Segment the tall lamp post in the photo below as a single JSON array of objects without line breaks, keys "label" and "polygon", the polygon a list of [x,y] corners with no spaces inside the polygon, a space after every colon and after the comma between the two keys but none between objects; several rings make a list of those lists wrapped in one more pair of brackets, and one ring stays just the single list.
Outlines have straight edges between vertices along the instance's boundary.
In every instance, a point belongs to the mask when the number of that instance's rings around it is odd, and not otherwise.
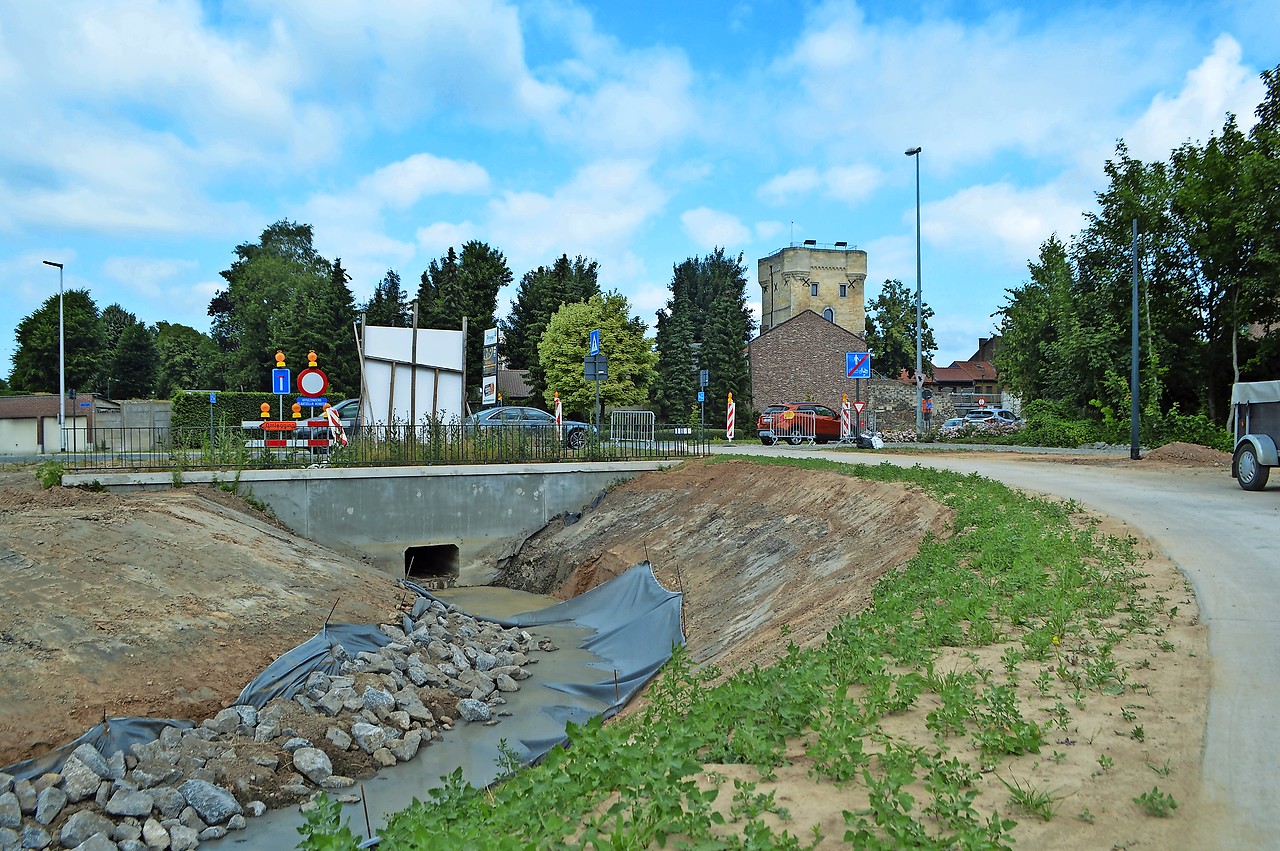
[{"label": "tall lamp post", "polygon": [[63,292],[63,264],[53,261],[43,260],[44,264],[59,269],[59,397],[58,420],[60,436],[60,447],[62,452],[66,453],[65,412],[66,397],[65,384],[65,358]]},{"label": "tall lamp post", "polygon": [[905,155],[915,158],[916,174],[916,261],[917,281],[915,303],[916,323],[915,327],[916,337],[916,361],[915,365],[916,393],[915,407],[916,411],[916,429],[917,441],[922,438],[923,430],[922,392],[923,388],[922,355],[921,241],[920,196],[920,155],[922,148],[918,146],[905,151]]}]

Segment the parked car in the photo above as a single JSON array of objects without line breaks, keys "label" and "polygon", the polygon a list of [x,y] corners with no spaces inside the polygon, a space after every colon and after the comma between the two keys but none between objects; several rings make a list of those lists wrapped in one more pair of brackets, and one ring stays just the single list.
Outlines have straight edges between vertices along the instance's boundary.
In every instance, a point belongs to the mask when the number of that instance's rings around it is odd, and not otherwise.
[{"label": "parked car", "polygon": [[792,445],[797,445],[806,440],[822,443],[840,440],[840,418],[838,413],[825,406],[812,403],[778,403],[769,405],[763,410],[757,422],[757,434],[764,445],[771,445],[780,440],[785,440]]},{"label": "parked car", "polygon": [[945,420],[940,426],[940,430],[945,431],[957,430],[965,425],[966,420],[963,418],[956,417]]},{"label": "parked car", "polygon": [[[536,408],[520,406],[499,406],[489,408],[467,417],[466,426],[469,432],[493,429],[507,429],[536,434],[551,435],[556,427],[554,415]],[[563,445],[570,449],[579,449],[585,442],[587,435],[592,428],[590,424],[574,420],[562,420]]]},{"label": "parked car", "polygon": [[1021,418],[1011,410],[1000,408],[985,408],[972,411],[965,415],[964,419],[966,423],[985,425],[996,423],[1011,424],[1019,424],[1023,422]]}]

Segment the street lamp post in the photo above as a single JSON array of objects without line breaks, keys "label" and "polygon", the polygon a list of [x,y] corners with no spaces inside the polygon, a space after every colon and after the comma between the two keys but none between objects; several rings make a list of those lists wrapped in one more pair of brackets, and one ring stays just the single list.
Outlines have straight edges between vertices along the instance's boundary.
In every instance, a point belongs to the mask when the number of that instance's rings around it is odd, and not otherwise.
[{"label": "street lamp post", "polygon": [[63,297],[63,263],[45,260],[43,264],[59,269],[59,397],[58,420],[60,436],[60,447],[62,452],[66,453],[65,412],[66,397],[65,384],[65,347]]},{"label": "street lamp post", "polygon": [[922,391],[923,387],[922,358],[922,327],[921,252],[920,185],[920,155],[922,148],[918,146],[905,151],[905,155],[914,157],[916,169],[916,261],[917,281],[915,302],[916,322],[916,360],[915,367],[916,389],[916,429],[917,441],[923,437]]}]

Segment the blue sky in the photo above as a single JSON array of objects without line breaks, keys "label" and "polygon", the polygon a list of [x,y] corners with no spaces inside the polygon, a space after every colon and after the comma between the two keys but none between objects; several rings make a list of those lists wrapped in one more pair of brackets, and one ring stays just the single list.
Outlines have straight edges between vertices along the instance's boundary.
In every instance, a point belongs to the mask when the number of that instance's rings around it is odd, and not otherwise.
[{"label": "blue sky", "polygon": [[[0,5],[0,100],[9,130],[0,135],[0,371],[7,376],[17,322],[58,289],[57,273],[41,260],[65,262],[67,288],[88,288],[101,309],[116,302],[148,323],[166,319],[208,331],[207,305],[239,245],[280,219],[311,223],[319,252],[349,268],[356,300],[364,301],[389,267],[412,288],[431,259],[473,238],[503,250],[516,277],[565,253],[597,259],[603,288],[620,290],[649,325],[666,298],[673,265],[721,246],[744,256],[756,305],[755,261],[794,240],[845,241],[869,252],[868,300],[888,277],[915,285],[915,170],[904,150],[920,145],[924,298],[934,309],[939,363],[967,358],[1046,237],[1078,232],[1119,138],[1143,160],[1163,159],[1182,141],[1207,139],[1233,111],[1246,129],[1264,92],[1258,74],[1280,62],[1280,4],[1270,0],[1105,3],[669,2],[504,2],[500,0],[325,2],[286,0],[85,2]],[[504,313],[515,286],[499,295]]]}]

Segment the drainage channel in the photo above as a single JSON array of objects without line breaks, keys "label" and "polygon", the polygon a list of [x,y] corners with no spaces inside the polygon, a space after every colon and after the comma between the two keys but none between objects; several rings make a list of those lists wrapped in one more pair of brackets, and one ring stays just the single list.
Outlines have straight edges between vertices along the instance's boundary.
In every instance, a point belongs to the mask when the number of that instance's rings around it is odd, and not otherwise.
[{"label": "drainage channel", "polygon": [[[423,748],[413,760],[383,770],[353,788],[358,793],[363,788],[364,804],[345,804],[342,818],[361,839],[367,836],[365,810],[367,805],[369,827],[375,836],[391,815],[407,808],[415,799],[426,800],[428,791],[441,785],[441,779],[461,766],[465,781],[478,788],[495,780],[499,773],[500,742],[522,753],[521,743],[557,740],[563,736],[566,720],[582,721],[607,710],[608,704],[584,696],[546,688],[545,682],[587,682],[601,678],[601,659],[579,646],[595,632],[589,628],[546,624],[530,631],[550,637],[559,650],[535,654],[534,676],[522,682],[520,691],[509,694],[502,710],[511,713],[494,726],[460,722],[443,739]],[[207,843],[210,848],[239,848],[272,851],[297,847],[301,837],[296,829],[305,821],[297,807],[269,811],[260,818],[250,820],[246,829]],[[484,587],[451,589],[438,595],[468,614],[484,618],[504,618],[513,614],[540,609],[558,602],[552,598],[505,589]]]}]

